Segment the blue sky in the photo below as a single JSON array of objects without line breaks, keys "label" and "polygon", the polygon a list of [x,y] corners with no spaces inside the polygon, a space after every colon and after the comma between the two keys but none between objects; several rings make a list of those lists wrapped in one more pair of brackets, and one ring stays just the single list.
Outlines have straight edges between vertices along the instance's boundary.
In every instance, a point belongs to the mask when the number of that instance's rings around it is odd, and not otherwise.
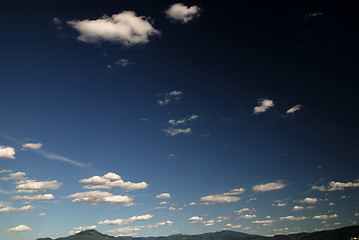
[{"label": "blue sky", "polygon": [[357,63],[357,3],[329,3],[261,1],[254,3],[220,3],[213,1],[157,1],[110,1],[60,2],[1,1],[0,10],[2,34],[0,64],[1,107],[0,126],[0,233],[5,240],[65,236],[87,229],[94,229],[110,235],[155,236],[181,233],[195,234],[226,229],[264,235],[320,230],[356,225],[359,219],[358,132],[357,95],[354,83],[358,76]]}]

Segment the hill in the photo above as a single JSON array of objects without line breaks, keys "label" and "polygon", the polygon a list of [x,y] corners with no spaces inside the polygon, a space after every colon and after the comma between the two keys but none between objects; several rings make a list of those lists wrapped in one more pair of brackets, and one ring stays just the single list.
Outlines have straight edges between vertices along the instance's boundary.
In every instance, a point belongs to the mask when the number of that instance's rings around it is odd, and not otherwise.
[{"label": "hill", "polygon": [[277,235],[272,237],[268,237],[248,234],[240,232],[230,231],[226,230],[218,232],[200,234],[198,235],[187,235],[179,234],[167,236],[155,237],[115,237],[103,234],[95,230],[88,230],[66,237],[61,237],[56,239],[46,238],[40,238],[36,240],[350,240],[351,238],[358,237],[355,239],[359,239],[359,225],[356,226],[352,226],[336,229],[331,230],[321,231],[310,233],[304,233],[284,235]]}]

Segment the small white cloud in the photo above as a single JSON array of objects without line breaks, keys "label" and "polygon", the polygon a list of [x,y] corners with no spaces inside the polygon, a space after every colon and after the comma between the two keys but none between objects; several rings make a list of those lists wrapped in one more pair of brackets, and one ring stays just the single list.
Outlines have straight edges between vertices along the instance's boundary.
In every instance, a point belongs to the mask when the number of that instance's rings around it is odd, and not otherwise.
[{"label": "small white cloud", "polygon": [[73,199],[72,202],[81,202],[86,204],[95,205],[102,203],[120,204],[124,204],[125,206],[129,206],[133,200],[133,198],[128,196],[117,195],[113,195],[112,193],[101,191],[90,191],[86,192],[81,192],[70,195],[65,198]]},{"label": "small white cloud", "polygon": [[186,6],[182,3],[177,3],[172,5],[165,11],[165,12],[168,18],[172,19],[173,20],[178,21],[184,24],[190,22],[188,21],[192,21],[194,18],[199,16],[200,8],[197,6],[192,6],[190,7]]},{"label": "small white cloud", "polygon": [[63,29],[62,28],[62,20],[60,18],[56,17],[54,17],[52,21],[52,24],[59,30]]},{"label": "small white cloud", "polygon": [[347,183],[331,181],[327,187],[323,185],[319,186],[312,186],[312,190],[327,191],[332,191],[345,190],[345,188],[350,188],[359,187],[359,179],[358,179],[353,182],[345,182]]},{"label": "small white cloud", "polygon": [[97,226],[95,225],[91,225],[93,226],[84,226],[73,228],[76,230],[82,231],[87,230],[91,230],[97,228]]},{"label": "small white cloud", "polygon": [[117,65],[124,67],[130,66],[131,65],[135,63],[130,62],[129,59],[119,59],[114,63]]},{"label": "small white cloud", "polygon": [[0,180],[8,181],[9,180],[23,180],[25,178],[26,174],[27,173],[22,172],[18,172],[12,173],[11,172],[7,175],[9,176],[7,177],[0,178]]},{"label": "small white cloud", "polygon": [[308,13],[303,16],[306,18],[311,18],[321,16],[325,14],[322,12],[314,12],[312,13]]},{"label": "small white cloud", "polygon": [[25,225],[19,225],[19,226],[8,229],[7,228],[7,232],[13,233],[22,232],[26,232],[31,231],[33,230],[29,227]]},{"label": "small white cloud", "polygon": [[0,145],[0,159],[15,159],[15,149],[11,147],[7,147],[3,146]]},{"label": "small white cloud", "polygon": [[237,195],[241,194],[245,192],[245,189],[243,188],[238,188],[240,189],[236,189],[230,190],[230,192],[224,193],[222,194],[227,196],[232,195]]},{"label": "small white cloud", "polygon": [[190,222],[188,223],[196,223],[204,221],[203,220],[203,218],[201,217],[195,216],[191,216],[193,217],[186,219]]},{"label": "small white cloud", "polygon": [[252,214],[247,214],[245,215],[241,215],[236,218],[236,220],[247,219],[251,219],[256,218],[256,215],[254,214],[250,215]]},{"label": "small white cloud", "polygon": [[194,114],[192,115],[187,117],[180,120],[174,120],[172,119],[167,122],[173,126],[175,126],[187,123],[187,122],[192,121],[199,118],[199,116]]},{"label": "small white cloud", "polygon": [[304,209],[304,207],[302,206],[294,206],[293,209],[295,211],[300,211]]},{"label": "small white cloud", "polygon": [[304,199],[299,201],[300,203],[304,203],[313,204],[317,202],[319,200],[316,198],[312,198],[308,197]]},{"label": "small white cloud", "polygon": [[234,225],[230,224],[226,224],[226,227],[233,228],[240,228],[243,226],[240,224]]},{"label": "small white cloud", "polygon": [[220,194],[216,195],[211,195],[203,197],[202,196],[200,200],[203,202],[212,203],[212,204],[219,203],[230,203],[239,201],[241,199],[238,197],[231,196]]},{"label": "small white cloud", "polygon": [[359,216],[359,212],[357,213],[355,213],[354,216]]},{"label": "small white cloud", "polygon": [[24,207],[17,208],[4,204],[0,202],[0,215],[5,214],[7,214],[13,212],[26,212],[30,211],[34,209],[34,207],[30,205],[22,206]]},{"label": "small white cloud", "polygon": [[35,192],[43,192],[50,189],[51,190],[56,190],[60,188],[62,184],[56,180],[52,181],[43,181],[27,180],[23,180],[25,181],[20,181],[16,187],[17,191],[20,192],[26,192],[30,193]]},{"label": "small white cloud", "polygon": [[30,149],[34,150],[38,149],[42,149],[41,148],[43,144],[41,143],[27,143],[22,145],[23,149],[22,150]]},{"label": "small white cloud", "polygon": [[296,105],[286,111],[286,114],[291,114],[295,112],[300,110],[302,106],[299,104],[297,105]]},{"label": "small white cloud", "polygon": [[130,233],[135,231],[139,231],[142,229],[150,229],[157,228],[163,226],[170,226],[174,223],[171,221],[164,221],[166,222],[161,222],[150,225],[144,226],[139,226],[127,227],[123,227],[111,230],[106,231],[106,232],[113,233]]},{"label": "small white cloud", "polygon": [[167,135],[171,136],[175,136],[179,134],[190,134],[192,132],[191,128],[176,128],[170,127],[168,128],[163,130],[166,134]]},{"label": "small white cloud", "polygon": [[132,218],[125,219],[107,220],[102,221],[98,222],[98,224],[105,225],[124,225],[133,223],[135,221],[146,221],[152,218],[154,216],[150,214],[145,214],[147,215],[136,216],[130,217]]},{"label": "small white cloud", "polygon": [[171,198],[171,195],[168,193],[164,193],[157,195],[156,198],[161,199],[167,199]]},{"label": "small white cloud", "polygon": [[246,208],[242,208],[242,209],[235,211],[233,211],[239,215],[243,213],[244,212],[251,212],[255,211],[254,207],[253,209]]},{"label": "small white cloud", "polygon": [[174,91],[167,93],[166,93],[160,97],[162,98],[156,102],[161,106],[163,105],[167,105],[174,100],[176,100],[178,101],[181,97],[183,93],[182,91],[174,90]]},{"label": "small white cloud", "polygon": [[266,112],[269,108],[274,107],[274,103],[273,100],[267,99],[263,99],[258,102],[259,105],[254,108],[254,112],[252,113],[257,114],[264,112]]},{"label": "small white cloud", "polygon": [[20,200],[29,201],[46,201],[54,199],[54,195],[52,194],[45,194],[43,195],[39,195],[31,196],[25,195],[27,196],[15,196],[11,197],[11,199],[16,201]]},{"label": "small white cloud", "polygon": [[38,216],[46,216],[46,213],[39,213]]},{"label": "small white cloud", "polygon": [[277,220],[280,221],[301,221],[307,219],[307,217],[297,217],[291,216],[287,216],[285,217],[281,217]]},{"label": "small white cloud", "polygon": [[281,189],[285,187],[287,185],[285,184],[284,184],[282,180],[280,180],[276,182],[272,182],[264,184],[256,185],[253,187],[253,191],[258,192],[263,192],[275,190]]},{"label": "small white cloud", "polygon": [[280,207],[283,207],[287,206],[288,203],[286,201],[285,203],[279,202],[280,203],[272,204],[272,206]]},{"label": "small white cloud", "polygon": [[336,214],[332,214],[334,215],[318,215],[313,217],[313,219],[320,220],[326,220],[334,218],[338,218],[338,215]]},{"label": "small white cloud", "polygon": [[131,46],[139,44],[144,44],[148,42],[150,36],[157,35],[159,34],[159,31],[154,28],[148,18],[141,16],[136,16],[135,12],[131,11],[124,11],[121,13],[112,15],[111,17],[105,16],[99,19],[93,20],[81,20],[83,21],[76,20],[67,22],[71,27],[77,30],[80,34],[77,40],[88,43],[97,43],[103,41],[108,41],[113,43],[122,44],[126,46]]},{"label": "small white cloud", "polygon": [[257,221],[252,221],[252,223],[257,224],[264,224],[269,225],[274,223],[276,221],[274,220],[255,220]]}]

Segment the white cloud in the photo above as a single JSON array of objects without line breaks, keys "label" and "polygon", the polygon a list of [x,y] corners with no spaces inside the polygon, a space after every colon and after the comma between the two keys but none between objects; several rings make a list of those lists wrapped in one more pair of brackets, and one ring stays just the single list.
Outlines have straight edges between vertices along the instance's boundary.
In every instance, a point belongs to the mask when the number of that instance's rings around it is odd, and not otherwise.
[{"label": "white cloud", "polygon": [[312,186],[312,190],[326,191],[330,191],[345,190],[345,188],[348,188],[359,187],[359,179],[358,179],[353,182],[345,182],[347,183],[331,181],[327,187],[323,185],[319,186]]},{"label": "white cloud", "polygon": [[151,209],[154,210],[165,209],[168,207],[164,206],[160,207],[162,206],[158,206]]},{"label": "white cloud", "polygon": [[320,220],[326,220],[334,218],[338,218],[338,215],[336,214],[332,214],[334,215],[318,215],[313,217],[313,219]]},{"label": "white cloud", "polygon": [[144,44],[148,42],[148,38],[153,35],[158,35],[159,31],[154,28],[148,18],[141,16],[136,16],[135,12],[131,11],[124,11],[121,13],[112,15],[111,17],[105,16],[99,19],[93,20],[81,20],[83,21],[76,20],[67,22],[71,27],[77,30],[80,34],[77,40],[88,43],[97,43],[103,41],[108,41],[114,43],[122,44],[126,46],[131,46],[139,44]]},{"label": "white cloud", "polygon": [[212,226],[216,224],[216,221],[213,219],[209,219],[211,220],[205,221],[202,223],[206,226]]},{"label": "white cloud", "polygon": [[81,183],[90,184],[83,187],[86,189],[95,190],[95,189],[108,190],[112,188],[122,188],[131,191],[131,190],[135,190],[144,189],[148,187],[150,185],[145,182],[134,183],[129,181],[125,182],[122,179],[120,175],[110,172],[103,176],[94,176],[90,178],[86,179],[82,179],[78,181]]},{"label": "white cloud", "polygon": [[299,202],[304,203],[313,204],[317,202],[319,200],[317,198],[313,198],[307,197],[304,199],[299,201]]},{"label": "white cloud", "polygon": [[264,184],[256,185],[253,187],[253,191],[258,192],[263,192],[275,190],[281,189],[285,187],[287,185],[285,184],[284,184],[282,180],[280,180],[276,182],[272,182]]},{"label": "white cloud", "polygon": [[247,215],[241,215],[236,218],[236,220],[247,219],[251,219],[256,218],[256,215],[255,214],[251,215],[249,214],[245,214]]},{"label": "white cloud", "polygon": [[201,217],[195,216],[193,216],[187,219],[189,222],[190,223],[196,223],[204,221],[203,220],[203,218]]},{"label": "white cloud", "polygon": [[62,28],[62,20],[60,18],[56,17],[54,17],[52,21],[53,25],[59,30],[63,29]]},{"label": "white cloud", "polygon": [[240,199],[239,197],[229,196],[221,194],[217,194],[219,195],[211,195],[203,197],[202,196],[200,200],[204,202],[216,204],[214,203],[230,203],[239,201]]},{"label": "white cloud", "polygon": [[98,222],[98,224],[105,225],[124,225],[133,223],[135,221],[146,221],[152,218],[154,216],[150,214],[145,214],[147,215],[136,216],[130,217],[132,218],[125,219],[107,220],[102,221]]},{"label": "white cloud", "polygon": [[175,126],[187,123],[188,121],[192,121],[199,118],[199,116],[194,114],[191,114],[193,115],[187,117],[180,120],[174,120],[172,119],[168,121],[168,123],[174,126]]},{"label": "white cloud", "polygon": [[234,225],[230,224],[226,224],[226,227],[235,228],[240,228],[243,226],[240,224]]},{"label": "white cloud", "polygon": [[29,227],[25,225],[19,225],[19,226],[8,229],[6,231],[11,233],[24,232],[32,231],[33,230]]},{"label": "white cloud", "polygon": [[39,213],[38,216],[46,216],[46,213]]},{"label": "white cloud", "polygon": [[222,194],[227,196],[232,195],[237,195],[241,194],[245,192],[245,189],[243,188],[238,188],[240,189],[236,189],[230,190],[230,192],[224,193]]},{"label": "white cloud", "polygon": [[30,205],[28,205],[18,208],[13,207],[0,202],[0,215],[5,214],[7,214],[13,212],[25,212],[30,211],[34,209],[34,207]]},{"label": "white cloud", "polygon": [[160,100],[158,100],[158,104],[161,106],[164,105],[168,105],[171,101],[176,100],[178,101],[181,97],[183,92],[181,91],[174,90],[174,91],[167,93],[164,94]]},{"label": "white cloud", "polygon": [[159,203],[161,204],[159,205],[169,204],[169,202],[163,201]]},{"label": "white cloud", "polygon": [[130,66],[131,65],[135,63],[130,62],[129,59],[119,59],[114,63],[117,65],[124,67]]},{"label": "white cloud", "polygon": [[242,208],[242,209],[235,211],[233,211],[239,215],[243,213],[244,212],[251,212],[255,211],[254,207],[253,209],[246,208]]},{"label": "white cloud", "polygon": [[69,163],[80,167],[87,168],[90,166],[82,163],[68,158],[54,153],[48,152],[41,150],[38,151],[35,151],[40,155],[49,159],[61,161]]},{"label": "white cloud", "polygon": [[357,213],[355,213],[354,216],[359,216],[359,212]]},{"label": "white cloud", "polygon": [[11,173],[11,171],[8,175],[8,177],[6,177],[0,178],[0,180],[8,181],[9,180],[20,180],[24,179],[24,178],[26,175],[27,174],[23,172],[19,172]]},{"label": "white cloud", "polygon": [[287,216],[285,217],[281,217],[277,220],[282,221],[299,221],[307,219],[307,217],[297,217],[291,216]]},{"label": "white cloud", "polygon": [[294,206],[293,209],[295,211],[300,211],[304,209],[304,207],[302,206]]},{"label": "white cloud", "polygon": [[164,193],[157,195],[156,198],[161,199],[167,199],[171,198],[171,195],[168,193]]},{"label": "white cloud", "polygon": [[17,191],[20,192],[30,192],[28,193],[35,192],[43,192],[49,189],[52,190],[56,190],[60,188],[62,184],[56,180],[50,181],[43,181],[27,180],[23,180],[25,181],[20,181],[16,187]]},{"label": "white cloud", "polygon": [[12,200],[16,200],[16,201],[20,200],[33,201],[45,201],[54,199],[54,195],[52,194],[46,194],[42,195],[38,195],[32,196],[25,195],[27,196],[15,196],[11,197]]},{"label": "white cloud", "polygon": [[276,221],[274,220],[255,220],[257,221],[252,221],[252,223],[257,224],[272,224]]},{"label": "white cloud", "polygon": [[11,173],[12,171],[13,170],[2,169],[4,170],[0,170],[0,173]]},{"label": "white cloud", "polygon": [[84,226],[73,228],[76,230],[84,231],[85,230],[91,230],[97,228],[97,226],[95,225],[91,225],[93,226]]},{"label": "white cloud", "polygon": [[305,14],[305,16],[303,17],[307,18],[311,18],[321,16],[325,14],[322,12],[315,12],[313,13],[309,13]]},{"label": "white cloud", "polygon": [[165,12],[168,18],[178,21],[184,24],[190,22],[188,21],[192,21],[194,18],[199,16],[200,9],[198,6],[194,6],[188,7],[181,3],[178,3],[171,5]]},{"label": "white cloud", "polygon": [[30,149],[34,150],[38,149],[42,149],[41,148],[43,144],[41,143],[27,143],[22,145],[23,149],[21,150]]},{"label": "white cloud", "polygon": [[286,111],[286,114],[291,114],[295,112],[300,110],[302,106],[299,104],[297,105],[296,105]]},{"label": "white cloud", "polygon": [[0,145],[0,159],[15,159],[15,149],[11,147],[7,147],[3,146]]},{"label": "white cloud", "polygon": [[258,102],[259,105],[254,108],[254,112],[252,113],[257,114],[264,112],[266,112],[269,108],[274,107],[274,104],[272,100],[267,99],[263,99]]},{"label": "white cloud", "polygon": [[102,203],[108,203],[115,204],[113,203],[119,204],[130,205],[133,200],[134,199],[128,196],[117,195],[113,195],[112,193],[101,191],[90,191],[86,192],[81,192],[70,195],[65,198],[73,199],[72,202],[81,202],[86,204],[95,205]]},{"label": "white cloud", "polygon": [[145,226],[141,226],[123,227],[111,230],[106,231],[106,232],[113,233],[130,233],[136,231],[141,231],[139,230],[146,228],[144,229],[148,229],[157,228],[163,226],[170,226],[174,223],[171,221],[164,221],[166,222],[161,222],[150,225]]},{"label": "white cloud", "polygon": [[162,130],[167,134],[165,135],[175,136],[179,134],[190,134],[192,132],[191,128],[175,128],[169,127],[169,128]]},{"label": "white cloud", "polygon": [[280,207],[284,207],[287,206],[288,203],[287,202],[283,203],[280,202],[276,204],[272,204],[272,206]]}]

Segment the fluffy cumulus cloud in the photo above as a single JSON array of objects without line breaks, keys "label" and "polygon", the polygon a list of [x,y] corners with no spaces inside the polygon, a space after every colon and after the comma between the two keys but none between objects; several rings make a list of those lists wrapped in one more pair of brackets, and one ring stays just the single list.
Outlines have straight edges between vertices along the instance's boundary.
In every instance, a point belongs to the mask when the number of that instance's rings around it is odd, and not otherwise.
[{"label": "fluffy cumulus cloud", "polygon": [[13,233],[22,232],[28,232],[33,230],[29,227],[25,225],[18,225],[18,226],[8,229],[7,228],[7,232]]},{"label": "fluffy cumulus cloud", "polygon": [[297,105],[296,105],[292,107],[286,111],[286,114],[291,114],[295,112],[300,110],[302,106],[299,104]]},{"label": "fluffy cumulus cloud", "polygon": [[172,5],[165,11],[167,17],[173,20],[178,21],[184,24],[190,22],[188,21],[192,21],[194,18],[199,16],[200,9],[198,6],[194,6],[188,7],[181,3],[177,3]]},{"label": "fluffy cumulus cloud", "polygon": [[233,228],[240,228],[243,226],[240,224],[233,225],[231,224],[226,224],[226,227]]},{"label": "fluffy cumulus cloud", "polygon": [[20,192],[25,192],[29,193],[38,192],[43,192],[47,190],[56,190],[60,188],[62,184],[56,180],[50,181],[43,181],[27,180],[23,180],[25,181],[20,181],[16,187],[17,191]]},{"label": "fluffy cumulus cloud", "polygon": [[27,173],[22,172],[18,172],[12,173],[11,170],[7,177],[0,178],[0,180],[8,181],[9,180],[21,180],[25,178],[26,174]]},{"label": "fluffy cumulus cloud", "polygon": [[187,219],[189,222],[189,223],[193,223],[202,222],[203,220],[203,218],[201,217],[195,216],[193,216]]},{"label": "fluffy cumulus cloud", "polygon": [[107,16],[103,16],[102,18],[94,20],[76,20],[67,22],[70,26],[79,32],[78,40],[87,43],[97,43],[103,41],[107,41],[118,44],[122,44],[126,46],[131,46],[139,44],[144,44],[148,42],[150,36],[159,34],[159,31],[155,29],[149,19],[143,16],[136,16],[136,13],[132,11],[124,11],[121,13],[112,15],[111,17]]},{"label": "fluffy cumulus cloud", "polygon": [[0,159],[15,159],[15,149],[11,147],[0,146]]},{"label": "fluffy cumulus cloud", "polygon": [[43,194],[45,195],[41,195],[27,196],[29,195],[23,196],[15,196],[11,197],[12,200],[16,200],[16,201],[20,200],[27,201],[46,201],[54,199],[54,195],[52,194]]},{"label": "fluffy cumulus cloud", "polygon": [[301,221],[307,219],[307,217],[302,217],[304,216],[300,217],[291,216],[287,216],[285,217],[281,217],[277,220],[280,221]]},{"label": "fluffy cumulus cloud", "polygon": [[122,180],[121,176],[115,173],[110,172],[103,176],[94,176],[87,179],[83,179],[79,180],[80,183],[89,184],[84,186],[85,189],[94,190],[109,190],[112,188],[122,188],[130,191],[135,190],[144,189],[146,188],[150,185],[143,181],[138,183],[134,183],[129,181],[126,182]]},{"label": "fluffy cumulus cloud", "polygon": [[254,108],[253,113],[255,114],[259,114],[267,111],[269,108],[274,107],[274,103],[273,100],[267,99],[263,99],[258,102],[259,105],[255,107]]},{"label": "fluffy cumulus cloud", "polygon": [[293,209],[295,211],[300,211],[304,209],[304,207],[302,206],[294,206]]},{"label": "fluffy cumulus cloud", "polygon": [[72,202],[81,202],[86,204],[95,205],[102,203],[121,204],[128,206],[132,204],[133,198],[132,198],[128,196],[117,195],[113,195],[112,193],[101,191],[90,191],[86,192],[81,192],[70,195],[65,198],[73,199]]},{"label": "fluffy cumulus cloud", "polygon": [[246,208],[242,208],[242,209],[235,211],[233,211],[239,215],[243,213],[244,212],[254,212],[255,211],[254,207],[253,209]]},{"label": "fluffy cumulus cloud", "polygon": [[22,150],[30,149],[34,150],[38,149],[42,149],[41,148],[43,144],[41,143],[27,143],[22,145]]},{"label": "fluffy cumulus cloud", "polygon": [[353,182],[339,182],[331,181],[328,185],[328,186],[323,185],[319,186],[312,186],[312,190],[326,191],[330,191],[345,190],[345,188],[350,188],[359,187],[359,179],[358,179]]},{"label": "fluffy cumulus cloud", "polygon": [[282,180],[280,180],[276,182],[271,182],[269,183],[256,185],[253,187],[253,191],[256,192],[263,192],[275,190],[281,189],[285,187],[287,185],[285,184],[284,184]]},{"label": "fluffy cumulus cloud", "polygon": [[147,215],[136,216],[130,217],[132,218],[125,219],[107,220],[102,221],[98,222],[98,224],[105,225],[124,225],[133,223],[135,221],[146,221],[152,218],[154,216],[150,214],[145,214]]},{"label": "fluffy cumulus cloud", "polygon": [[10,205],[0,202],[0,215],[6,214],[14,212],[26,212],[30,211],[34,209],[34,207],[30,205],[28,205],[18,208],[13,207]]},{"label": "fluffy cumulus cloud", "polygon": [[164,193],[157,195],[156,198],[161,199],[167,199],[171,198],[171,195],[168,193]]},{"label": "fluffy cumulus cloud", "polygon": [[236,220],[247,219],[251,219],[256,218],[256,215],[254,214],[250,215],[252,214],[244,214],[246,215],[241,215],[236,218]]},{"label": "fluffy cumulus cloud", "polygon": [[242,198],[234,196],[232,195],[237,195],[242,194],[245,190],[244,188],[240,188],[238,189],[234,189],[229,192],[224,193],[215,195],[210,195],[202,197],[200,200],[206,204],[225,203],[237,202],[238,201]]},{"label": "fluffy cumulus cloud", "polygon": [[160,98],[157,102],[160,106],[167,105],[174,100],[178,101],[181,97],[183,93],[182,91],[175,90],[168,93],[162,94],[159,96]]}]

